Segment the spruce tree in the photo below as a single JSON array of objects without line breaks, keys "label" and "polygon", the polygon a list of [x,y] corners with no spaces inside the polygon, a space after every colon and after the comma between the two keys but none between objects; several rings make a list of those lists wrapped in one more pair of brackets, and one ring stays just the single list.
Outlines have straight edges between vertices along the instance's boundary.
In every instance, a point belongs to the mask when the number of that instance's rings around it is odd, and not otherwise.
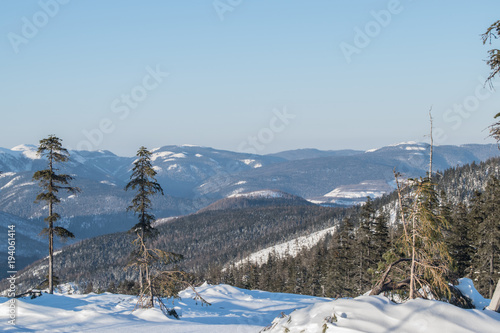
[{"label": "spruce tree", "polygon": [[[429,292],[434,296],[440,298],[449,298],[451,294],[447,279],[449,275],[452,261],[444,236],[449,224],[442,212],[439,197],[436,192],[435,186],[427,176],[423,179],[410,179],[410,191],[404,196],[398,182],[398,190],[400,197],[400,203],[405,203],[401,210],[401,216],[404,232],[393,253],[386,253],[387,264],[381,277],[372,290],[371,295],[375,295],[385,291],[400,290],[407,290],[411,299],[421,296],[427,297]],[[419,289],[423,294],[418,293]]]},{"label": "spruce tree", "polygon": [[373,228],[375,221],[375,210],[371,198],[368,196],[366,203],[362,206],[360,216],[361,217],[359,225],[355,233],[356,245],[354,251],[357,255],[357,268],[358,272],[356,277],[358,288],[358,293],[363,293],[365,289],[368,290],[371,285],[371,278],[368,273],[368,271],[373,264],[374,260],[373,232]]},{"label": "spruce tree", "polygon": [[377,263],[382,260],[384,253],[389,249],[390,243],[388,220],[387,216],[383,213],[380,213],[375,219],[374,223],[373,238],[372,242],[373,244],[373,259],[374,257],[373,263]]},{"label": "spruce tree", "polygon": [[[490,67],[491,72],[486,81],[492,86],[492,81],[500,72],[500,49],[492,49],[487,52],[489,56],[485,63]],[[491,25],[482,36],[483,45],[489,42],[491,44],[492,39],[498,39],[500,36],[500,19]],[[498,113],[493,117],[499,121],[490,126],[490,136],[497,140],[500,144],[500,113]]]},{"label": "spruce tree", "polygon": [[410,215],[411,223],[411,243],[412,256],[410,278],[410,298],[416,297],[415,292],[418,288],[422,288],[423,293],[426,294],[427,287],[435,296],[450,296],[449,284],[446,280],[451,264],[452,260],[444,238],[444,233],[448,226],[448,222],[442,214],[440,214],[439,199],[434,185],[429,178],[419,180],[415,182],[415,195],[413,209]]},{"label": "spruce tree", "polygon": [[338,295],[343,296],[354,296],[359,285],[356,280],[357,266],[357,257],[355,252],[356,244],[354,226],[349,218],[345,218],[342,222],[339,229],[335,234],[338,234],[337,247],[334,251],[336,251],[338,268],[336,272],[337,273],[335,277]]},{"label": "spruce tree", "polygon": [[60,215],[54,212],[54,206],[61,202],[57,195],[60,190],[64,190],[73,193],[79,191],[78,188],[69,186],[69,182],[73,179],[70,175],[64,174],[57,174],[58,169],[56,167],[56,163],[63,163],[69,161],[69,152],[62,146],[61,139],[53,135],[49,135],[49,137],[41,140],[37,151],[37,155],[47,158],[48,164],[48,169],[36,171],[33,176],[33,180],[38,181],[40,186],[44,191],[37,195],[35,202],[38,203],[43,201],[48,208],[48,216],[44,219],[47,223],[47,227],[42,230],[41,234],[48,235],[49,243],[48,287],[51,294],[53,293],[54,285],[53,260],[53,253],[54,247],[53,243],[55,235],[63,239],[70,238],[74,238],[73,233],[60,226],[54,224],[60,219]]},{"label": "spruce tree", "polygon": [[155,216],[150,212],[152,205],[150,197],[155,194],[159,193],[163,195],[163,190],[160,184],[155,180],[156,173],[151,163],[151,154],[143,145],[137,152],[137,159],[134,164],[130,178],[130,182],[126,185],[125,190],[127,191],[130,189],[138,191],[132,200],[132,204],[127,209],[127,211],[132,211],[138,216],[139,222],[133,226],[131,230],[140,233],[141,237],[145,237],[150,236],[153,232],[152,222],[155,220]]},{"label": "spruce tree", "polygon": [[136,194],[127,210],[132,211],[137,215],[139,222],[130,229],[137,236],[133,243],[135,249],[132,254],[132,258],[128,266],[139,270],[140,289],[138,302],[136,308],[149,308],[154,306],[156,300],[164,314],[178,318],[175,310],[167,308],[163,302],[162,297],[168,297],[178,298],[179,288],[189,286],[195,293],[194,298],[209,305],[196,291],[190,283],[188,274],[181,271],[172,271],[164,270],[168,265],[176,263],[182,259],[182,255],[150,247],[147,243],[148,239],[156,235],[156,231],[151,224],[156,218],[151,212],[152,207],[151,196],[159,193],[163,196],[163,190],[160,184],[155,179],[156,173],[151,163],[151,153],[144,147],[140,147],[130,178],[130,182],[126,185],[125,190],[136,190]]},{"label": "spruce tree", "polygon": [[500,180],[492,175],[481,198],[478,202],[481,215],[475,215],[477,226],[477,236],[475,262],[475,267],[474,271],[478,273],[475,277],[478,283],[478,289],[491,298],[494,291],[495,285],[499,278],[500,264]]},{"label": "spruce tree", "polygon": [[142,294],[145,279],[149,287],[149,302],[153,306],[153,290],[151,287],[150,264],[159,260],[156,256],[150,254],[150,250],[146,245],[146,238],[153,236],[155,231],[152,224],[156,217],[151,212],[152,204],[150,196],[159,193],[163,195],[163,190],[160,184],[155,179],[156,173],[151,163],[151,153],[143,146],[138,150],[130,178],[130,182],[125,186],[125,192],[130,189],[138,191],[126,211],[133,211],[140,221],[129,230],[137,234],[137,238],[134,242],[136,248],[132,255],[132,266],[139,268],[139,282]]},{"label": "spruce tree", "polygon": [[454,276],[458,278],[466,276],[470,273],[471,261],[474,252],[471,227],[472,225],[467,208],[463,203],[459,203],[449,219],[451,225],[450,227],[450,231],[447,235],[447,242],[451,257],[454,259]]}]

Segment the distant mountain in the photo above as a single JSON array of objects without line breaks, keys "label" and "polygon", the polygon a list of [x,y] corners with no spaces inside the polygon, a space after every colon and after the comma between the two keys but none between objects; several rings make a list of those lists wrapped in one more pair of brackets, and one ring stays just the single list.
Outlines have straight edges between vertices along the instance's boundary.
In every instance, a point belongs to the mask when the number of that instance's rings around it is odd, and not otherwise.
[{"label": "distant mountain", "polygon": [[290,150],[272,154],[268,154],[267,156],[273,156],[281,158],[288,160],[300,160],[316,158],[324,157],[339,156],[350,156],[360,154],[364,152],[360,150],[352,150],[348,149],[340,150],[327,150],[327,151],[309,148],[304,149]]},{"label": "distant mountain", "polygon": [[[80,239],[126,230],[136,223],[134,215],[124,213],[134,194],[130,192],[125,192],[124,188],[129,179],[135,158],[117,156],[108,151],[70,151],[71,157],[69,162],[58,166],[61,172],[73,175],[75,179],[72,184],[80,188],[82,192],[74,196],[60,191],[61,202],[56,209],[63,218],[62,223]],[[230,152],[203,147],[189,146],[166,146],[152,150],[152,163],[157,173],[157,179],[164,189],[165,197],[157,196],[152,200],[157,217],[163,217],[190,214],[212,203],[222,197],[213,197],[209,194],[202,195],[194,189],[208,179],[217,179],[216,186],[226,186],[225,180],[233,174],[284,161],[280,158]],[[42,205],[33,202],[40,189],[32,180],[33,173],[46,167],[46,161],[36,156],[36,146],[22,145],[9,150],[0,148],[0,194],[0,210],[30,220],[34,226],[33,230],[38,233],[40,222],[45,215]]]},{"label": "distant mountain", "polygon": [[[233,184],[219,188],[219,197],[226,197],[235,193],[256,191],[265,188],[274,188],[309,199],[316,203],[335,204],[345,204],[351,202],[353,197],[361,198],[367,194],[373,197],[379,196],[390,191],[394,183],[394,169],[411,177],[425,176],[428,169],[429,155],[429,145],[424,143],[408,142],[372,150],[359,154],[348,156],[333,156],[310,159],[289,161],[273,164],[257,169],[250,170],[244,173],[233,175],[228,182]],[[434,146],[434,170],[442,170],[467,163],[483,161],[490,157],[498,156],[499,152],[496,144],[486,145]],[[210,180],[203,186],[215,187]],[[337,193],[334,197],[327,195]]]},{"label": "distant mountain", "polygon": [[[198,146],[168,146],[152,149],[152,164],[158,173],[157,178],[166,195],[153,197],[154,214],[159,218],[191,214],[220,200],[230,198],[212,207],[240,207],[264,204],[250,198],[237,198],[237,194],[273,189],[301,197],[318,204],[336,206],[352,205],[363,201],[366,196],[376,197],[389,192],[393,187],[393,168],[412,177],[424,176],[427,171],[429,144],[409,142],[363,152],[349,150],[339,151],[300,150],[271,155],[259,155],[233,152]],[[75,196],[60,192],[62,202],[55,208],[62,217],[61,224],[76,234],[76,241],[87,238],[127,230],[136,223],[136,217],[125,212],[134,194],[123,190],[128,181],[135,158],[118,156],[108,151],[71,151],[70,162],[60,165],[60,171],[75,176],[73,184],[83,191]],[[36,155],[36,145],[22,145],[11,149],[0,148],[0,206],[0,211],[16,216],[29,224],[32,235],[37,235],[42,228],[46,212],[41,204],[35,204],[34,200],[41,188],[31,180],[33,173],[46,167],[46,161]],[[499,154],[496,144],[486,145],[436,146],[434,150],[434,170],[440,170],[474,161],[478,162]]]},{"label": "distant mountain", "polygon": [[262,190],[253,192],[234,194],[229,197],[219,200],[212,204],[200,210],[200,212],[216,210],[237,209],[255,207],[263,207],[272,206],[276,207],[281,206],[312,206],[312,203],[300,197],[277,190]]},{"label": "distant mountain", "polygon": [[[4,257],[2,267],[7,267],[7,255],[8,245],[7,241],[8,235],[8,231],[14,231],[15,247],[15,266],[12,270],[11,268],[0,271],[0,279],[7,277],[7,271],[14,271],[19,270],[34,261],[48,254],[48,241],[37,235],[44,226],[42,225],[36,226],[38,227],[35,231],[32,224],[32,222],[7,213],[0,211],[0,231],[5,238],[4,246],[3,247],[5,255]],[[15,227],[9,230],[9,226],[13,226]]]},{"label": "distant mountain", "polygon": [[[360,207],[340,208],[321,207],[313,205],[276,206],[237,208],[232,205],[230,199],[271,200],[289,196],[279,191],[264,190],[251,193],[241,193],[229,198],[227,209],[207,210],[181,217],[161,219],[157,226],[160,235],[154,242],[154,247],[183,254],[186,259],[180,263],[181,268],[197,273],[206,274],[208,270],[243,260],[266,259],[268,254],[274,252],[286,255],[299,253],[302,248],[314,246],[323,237],[334,232],[334,227],[348,215],[354,222],[359,221]],[[82,284],[92,281],[95,287],[105,289],[110,282],[134,278],[134,273],[123,269],[127,262],[133,237],[129,233],[122,232],[84,240],[68,246],[58,253],[55,260],[57,274],[64,282],[76,282]],[[468,202],[476,190],[483,190],[490,175],[500,175],[499,157],[487,161],[449,169],[436,176],[439,191],[444,190],[451,203]],[[27,288],[40,282],[46,263],[45,259],[35,263],[20,273],[19,288]],[[383,210],[393,218],[398,194],[393,193],[374,200],[373,205],[376,210]],[[6,287],[6,281],[1,281],[0,290]],[[224,199],[217,208],[223,208]]]}]

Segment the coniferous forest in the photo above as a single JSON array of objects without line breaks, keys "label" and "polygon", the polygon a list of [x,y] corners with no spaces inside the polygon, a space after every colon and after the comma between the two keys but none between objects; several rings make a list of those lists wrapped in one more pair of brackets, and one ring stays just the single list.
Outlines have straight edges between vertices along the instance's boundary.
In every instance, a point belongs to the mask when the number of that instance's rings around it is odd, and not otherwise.
[{"label": "coniferous forest", "polygon": [[[384,269],[386,261],[401,251],[400,240],[403,236],[404,230],[395,208],[395,192],[391,196],[373,201],[369,199],[362,207],[347,214],[341,221],[335,234],[328,236],[312,248],[303,250],[296,256],[281,257],[272,252],[262,263],[248,262],[237,266],[231,265],[219,275],[214,278],[218,281],[245,288],[333,297],[353,297],[366,292],[372,288]],[[440,195],[437,209],[447,221],[443,239],[449,255],[453,259],[449,262],[446,273],[446,280],[452,282],[461,277],[470,277],[483,295],[491,298],[500,275],[500,190],[498,159],[492,159],[485,163],[469,165],[447,170],[436,178]]]},{"label": "coniferous forest", "polygon": [[[183,255],[183,260],[168,266],[189,273],[189,283],[225,283],[244,288],[332,297],[355,296],[368,291],[374,286],[391,260],[405,256],[401,241],[404,231],[399,212],[397,191],[377,199],[369,199],[365,205],[348,208],[334,208],[311,206],[282,206],[278,199],[276,207],[267,202],[267,206],[203,211],[173,220],[155,227],[158,234],[150,241],[151,247]],[[447,264],[445,278],[452,283],[459,277],[470,277],[475,281],[478,289],[485,297],[489,296],[497,280],[500,266],[498,217],[500,204],[498,157],[484,162],[461,166],[436,173],[437,212],[447,220],[446,227],[443,231],[445,245],[452,261]],[[140,288],[137,271],[123,269],[129,264],[134,236],[125,232],[88,239],[67,247],[54,258],[54,273],[60,281],[74,281],[84,290],[137,293]],[[277,255],[272,251],[259,263],[243,261],[245,257],[256,251],[334,226],[337,232],[327,236],[316,245],[304,249],[294,256]],[[27,289],[38,286],[43,280],[42,276],[29,274],[31,266],[19,278],[20,285]],[[44,265],[43,259],[32,266]],[[408,296],[403,288],[399,293]],[[243,259],[242,264],[233,264]]]}]

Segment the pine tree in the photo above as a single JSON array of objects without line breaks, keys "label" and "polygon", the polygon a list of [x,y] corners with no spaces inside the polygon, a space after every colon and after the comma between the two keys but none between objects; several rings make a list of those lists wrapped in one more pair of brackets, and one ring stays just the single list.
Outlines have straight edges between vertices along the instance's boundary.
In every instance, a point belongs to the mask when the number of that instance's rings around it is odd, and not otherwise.
[{"label": "pine tree", "polygon": [[362,206],[360,215],[361,219],[358,227],[355,233],[356,245],[355,251],[357,254],[357,268],[358,272],[356,278],[358,286],[358,293],[362,293],[371,286],[371,279],[368,273],[368,271],[373,264],[374,260],[373,232],[373,228],[375,221],[375,210],[371,198],[368,196],[366,203]]},{"label": "pine tree", "polygon": [[[160,184],[155,179],[156,173],[151,163],[151,153],[142,145],[137,153],[129,183],[125,186],[125,192],[130,189],[138,191],[132,200],[132,204],[127,209],[127,211],[132,211],[138,216],[139,222],[129,231],[137,233],[137,238],[134,242],[136,249],[132,254],[135,265],[139,270],[139,282],[142,293],[145,279],[150,286],[151,280],[149,267],[150,268],[151,259],[145,243],[147,237],[153,236],[155,231],[151,224],[155,220],[155,216],[151,213],[152,203],[150,197],[155,194],[159,193],[163,195],[163,190]],[[153,289],[149,287],[151,305],[153,303]]]},{"label": "pine tree", "polygon": [[[486,61],[486,63],[490,68],[491,72],[486,81],[492,86],[492,81],[500,72],[500,49],[492,49],[488,51],[489,57]],[[491,25],[482,36],[483,45],[489,42],[491,44],[492,39],[498,39],[500,36],[500,19]],[[490,136],[492,137],[500,143],[500,112],[494,116],[494,119],[498,119],[499,121],[490,126]]]},{"label": "pine tree", "polygon": [[48,169],[36,171],[33,176],[33,180],[38,181],[44,192],[37,195],[35,203],[44,202],[48,209],[48,215],[45,219],[48,225],[42,230],[41,234],[48,235],[49,243],[49,248],[48,283],[49,293],[53,294],[54,284],[53,261],[53,253],[54,247],[53,243],[55,235],[63,239],[74,238],[73,233],[60,226],[54,224],[60,219],[60,215],[54,212],[54,205],[60,203],[60,199],[56,195],[61,189],[72,193],[79,192],[78,188],[69,186],[69,182],[73,179],[70,175],[64,174],[57,174],[56,163],[61,163],[69,161],[69,154],[67,150],[62,147],[62,140],[53,135],[49,135],[49,137],[41,140],[37,152],[39,156],[46,157],[48,162]]},{"label": "pine tree", "polygon": [[411,226],[411,248],[412,252],[410,290],[410,298],[416,297],[415,293],[418,288],[422,288],[424,295],[427,293],[427,288],[436,296],[440,297],[445,296],[450,296],[450,290],[446,278],[449,272],[452,260],[444,238],[444,233],[448,226],[448,222],[440,212],[439,199],[434,186],[429,177],[415,182],[415,194],[413,210],[410,214]]},{"label": "pine tree", "polygon": [[335,281],[336,289],[338,295],[345,296],[353,296],[357,293],[355,291],[358,287],[356,281],[357,265],[356,261],[357,257],[355,252],[356,244],[354,226],[349,218],[345,218],[342,222],[338,231],[338,236],[337,247],[334,251],[336,251],[338,268],[336,271]]},{"label": "pine tree", "polygon": [[488,293],[486,294],[491,298],[494,292],[495,284],[498,280],[500,276],[499,272],[500,270],[500,180],[492,176],[489,181],[481,198],[478,202],[480,211],[482,215],[475,215],[477,226],[477,234],[478,234],[476,246],[477,250],[475,258],[475,271],[479,273],[475,275],[478,282],[478,289]]},{"label": "pine tree", "polygon": [[155,194],[159,193],[163,195],[163,190],[159,183],[157,183],[155,177],[157,173],[153,168],[151,162],[151,154],[143,145],[138,151],[136,156],[138,157],[134,164],[130,182],[126,185],[125,190],[127,191],[130,189],[138,191],[132,201],[132,203],[127,209],[127,211],[132,211],[138,216],[139,222],[130,230],[140,233],[141,237],[145,237],[150,236],[153,232],[152,222],[155,220],[155,216],[150,212],[152,205],[150,197]]},{"label": "pine tree", "polygon": [[372,242],[373,244],[373,259],[374,257],[373,263],[377,263],[382,260],[384,253],[389,249],[390,243],[388,220],[387,216],[383,213],[380,213],[375,219],[374,223],[373,238]]},{"label": "pine tree", "polygon": [[449,219],[451,225],[449,234],[447,236],[447,242],[451,257],[454,259],[454,274],[456,278],[467,276],[470,272],[471,260],[474,252],[471,227],[472,225],[467,208],[463,203],[459,203]]},{"label": "pine tree", "polygon": [[[398,190],[400,197],[400,204],[404,204],[401,210],[401,218],[403,225],[403,234],[395,251],[391,254],[387,254],[386,258],[389,260],[381,277],[372,290],[371,295],[375,295],[385,291],[407,289],[410,298],[415,298],[421,296],[428,296],[429,292],[439,298],[447,298],[451,296],[447,278],[449,274],[452,261],[444,236],[449,223],[442,214],[439,198],[435,190],[435,186],[427,176],[426,178],[409,180],[410,190],[405,196],[398,182]],[[393,277],[399,277],[395,282]],[[423,294],[416,292],[420,290]],[[400,269],[394,271],[396,267]]]}]

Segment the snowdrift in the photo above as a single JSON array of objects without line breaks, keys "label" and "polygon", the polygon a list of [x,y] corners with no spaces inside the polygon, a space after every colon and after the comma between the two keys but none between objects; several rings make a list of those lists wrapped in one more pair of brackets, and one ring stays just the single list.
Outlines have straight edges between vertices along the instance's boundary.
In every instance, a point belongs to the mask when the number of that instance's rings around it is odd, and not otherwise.
[{"label": "snowdrift", "polygon": [[[182,299],[167,303],[176,309],[181,316],[180,320],[166,317],[158,308],[133,311],[137,299],[133,296],[106,293],[81,295],[75,294],[46,294],[34,299],[25,298],[16,300],[16,325],[9,325],[9,299],[0,297],[0,330],[10,332],[160,332],[176,333],[181,332],[226,333],[262,332],[267,333],[280,332],[350,332],[399,332],[411,333],[416,332],[434,333],[459,332],[500,332],[500,313],[484,310],[464,310],[446,303],[419,299],[396,305],[383,296],[363,296],[352,299],[340,299],[336,300],[299,295],[246,290],[226,285],[211,285],[205,284],[195,289],[213,305],[204,306],[192,299],[193,292],[187,289],[181,293]],[[462,284],[479,305],[488,301],[477,295],[469,279]]]}]

